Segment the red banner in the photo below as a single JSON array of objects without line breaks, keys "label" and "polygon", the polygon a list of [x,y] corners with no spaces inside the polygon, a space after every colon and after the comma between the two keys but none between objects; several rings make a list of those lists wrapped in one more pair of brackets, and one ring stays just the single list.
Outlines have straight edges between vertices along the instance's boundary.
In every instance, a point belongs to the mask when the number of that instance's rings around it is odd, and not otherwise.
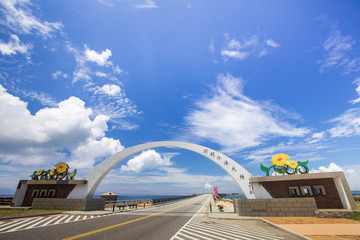
[{"label": "red banner", "polygon": [[218,187],[214,187],[214,192],[215,196],[218,196]]}]

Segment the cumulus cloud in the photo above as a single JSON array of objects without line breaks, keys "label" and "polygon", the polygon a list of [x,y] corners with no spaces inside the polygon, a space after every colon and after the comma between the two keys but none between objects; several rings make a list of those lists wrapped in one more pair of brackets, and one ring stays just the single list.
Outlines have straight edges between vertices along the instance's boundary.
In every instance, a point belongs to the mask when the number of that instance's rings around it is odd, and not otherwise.
[{"label": "cumulus cloud", "polygon": [[145,151],[144,151],[139,155],[133,158],[128,161],[127,165],[125,165],[121,166],[121,170],[124,172],[133,172],[138,173],[145,170],[150,169],[156,169],[160,167],[167,167],[173,165],[169,156],[165,156],[163,157],[158,153],[154,150],[147,150]]},{"label": "cumulus cloud", "polygon": [[222,146],[223,150],[228,153],[233,153],[241,150],[245,148],[257,146],[269,139],[282,136],[291,137],[302,137],[310,131],[305,128],[298,128],[282,119],[278,115],[279,110],[286,111],[279,107],[254,101],[247,97],[243,93],[243,79],[234,77],[230,74],[219,74],[218,81],[211,96],[199,100],[195,102],[195,106],[185,118],[186,122],[189,127],[188,130],[192,138],[195,137],[202,139],[207,139]]},{"label": "cumulus cloud", "polygon": [[335,163],[331,162],[327,167],[325,166],[321,166],[317,169],[313,169],[310,171],[315,173],[324,172],[336,172],[340,171],[344,172],[345,175],[351,190],[359,190],[360,188],[360,181],[359,183],[360,175],[360,165],[355,165],[339,166]]},{"label": "cumulus cloud", "polygon": [[12,34],[8,43],[6,43],[1,40],[0,41],[0,51],[2,55],[14,55],[18,53],[27,54],[32,47],[32,45],[30,44],[24,44],[20,43],[20,40],[18,36],[13,34]]},{"label": "cumulus cloud", "polygon": [[30,34],[34,32],[40,35],[44,38],[51,38],[55,32],[59,31],[63,28],[63,24],[60,22],[52,22],[44,21],[34,16],[30,8],[31,4],[30,0],[4,0],[0,2],[0,11],[2,12],[3,16],[0,24],[4,25],[16,32],[22,34]]},{"label": "cumulus cloud", "polygon": [[135,8],[144,9],[148,9],[155,8],[159,7],[155,4],[155,2],[151,0],[145,0],[145,2],[143,3],[134,5]]},{"label": "cumulus cloud", "polygon": [[353,136],[360,135],[360,108],[354,108],[348,110],[343,114],[335,118],[330,120],[330,122],[335,124],[335,127],[332,128],[328,130],[332,138],[333,137],[348,137]]},{"label": "cumulus cloud", "polygon": [[225,45],[221,51],[221,55],[222,55],[225,61],[231,59],[244,60],[251,56],[255,56],[260,57],[264,56],[270,53],[270,48],[277,48],[281,46],[272,39],[262,40],[260,38],[257,34],[252,35],[243,37],[241,40],[235,39],[230,38],[229,34],[225,33]]},{"label": "cumulus cloud", "polygon": [[204,186],[205,189],[210,190],[214,187],[209,183],[207,182]]},{"label": "cumulus cloud", "polygon": [[85,58],[87,61],[94,62],[100,66],[103,66],[111,64],[108,61],[109,57],[113,55],[112,54],[110,50],[108,49],[99,53],[94,50],[89,49],[86,45],[85,48]]},{"label": "cumulus cloud", "polygon": [[[123,71],[118,65],[112,64],[114,63],[108,59],[112,56],[111,50],[107,49],[99,53],[96,51],[91,49],[86,45],[84,45],[84,50],[79,49],[75,47],[68,43],[67,48],[68,52],[74,54],[75,60],[77,64],[73,73],[73,84],[80,80],[84,80],[87,82],[92,82],[92,76],[105,77],[112,81],[119,81],[115,75],[121,74]],[[96,63],[97,66],[103,67],[101,71],[94,71],[92,66],[88,63]]]},{"label": "cumulus cloud", "polygon": [[107,84],[103,85],[100,89],[99,87],[96,91],[95,89],[95,93],[99,93],[106,94],[112,96],[114,96],[120,93],[121,92],[121,88],[117,85],[111,84]]},{"label": "cumulus cloud", "polygon": [[312,169],[312,172],[330,172],[345,171],[341,167],[334,163],[329,163],[331,164],[327,167],[323,166],[321,166],[317,169]]},{"label": "cumulus cloud", "polygon": [[7,93],[6,89],[0,85],[0,111],[3,115],[0,119],[0,161],[15,164],[36,166],[41,164],[45,165],[61,160],[73,163],[72,167],[92,167],[97,159],[119,151],[124,148],[119,141],[111,138],[106,138],[108,116],[99,115],[92,119],[92,110],[85,107],[85,103],[78,98],[72,97],[57,104],[57,107],[47,108],[42,108],[33,115],[27,108],[27,103],[17,97]]}]

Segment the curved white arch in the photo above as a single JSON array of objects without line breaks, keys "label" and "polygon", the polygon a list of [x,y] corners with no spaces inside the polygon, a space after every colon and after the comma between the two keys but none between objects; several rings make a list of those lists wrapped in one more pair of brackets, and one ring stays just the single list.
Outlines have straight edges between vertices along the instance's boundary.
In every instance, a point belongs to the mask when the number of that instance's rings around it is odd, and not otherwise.
[{"label": "curved white arch", "polygon": [[122,161],[130,156],[142,151],[153,148],[161,147],[180,148],[195,152],[206,157],[214,162],[227,172],[237,184],[245,196],[250,199],[257,198],[272,198],[268,192],[259,184],[253,184],[249,182],[249,179],[252,175],[232,159],[214,150],[196,144],[174,141],[160,141],[158,142],[153,142],[142,144],[127,148],[109,157],[95,167],[83,180],[87,180],[87,184],[81,185],[77,185],[69,195],[68,198],[92,198],[98,186],[104,178],[111,170],[113,168]]}]

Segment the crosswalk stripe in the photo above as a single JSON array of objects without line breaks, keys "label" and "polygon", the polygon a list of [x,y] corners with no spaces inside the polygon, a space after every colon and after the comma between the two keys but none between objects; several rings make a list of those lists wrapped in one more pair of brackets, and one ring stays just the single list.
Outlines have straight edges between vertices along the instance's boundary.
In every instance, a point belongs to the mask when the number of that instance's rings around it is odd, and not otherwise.
[{"label": "crosswalk stripe", "polygon": [[0,231],[1,231],[5,230],[9,228],[20,224],[31,220],[32,219],[28,219],[21,221],[17,222],[13,222],[13,221],[8,223],[3,225],[3,227],[6,225],[8,227],[3,228],[1,228]]},{"label": "crosswalk stripe", "polygon": [[11,230],[5,231],[7,232],[11,232],[16,230],[20,228],[22,228],[28,225],[38,221],[42,219],[43,218],[39,218],[37,219],[33,219],[33,221],[30,221],[26,223],[15,228],[12,228]]},{"label": "crosswalk stripe", "polygon": [[25,228],[26,229],[28,229],[33,227],[47,220],[48,220],[48,218],[44,218],[44,219],[37,222]]},{"label": "crosswalk stripe", "polygon": [[87,219],[87,215],[85,215],[82,220],[86,220]]},{"label": "crosswalk stripe", "polygon": [[75,215],[71,215],[65,222],[66,223],[70,221],[74,216]]},{"label": "crosswalk stripe", "polygon": [[62,216],[60,214],[59,216],[53,217],[51,218],[53,219],[51,219],[47,222],[41,225],[41,226],[45,226],[50,224],[52,222]]},{"label": "crosswalk stripe", "polygon": [[64,216],[54,223],[54,224],[58,224],[64,219],[69,216],[67,215]]},{"label": "crosswalk stripe", "polygon": [[[210,232],[211,234],[220,235],[224,235],[228,236],[226,237],[232,239],[236,240],[238,239],[238,235],[236,235],[226,232],[222,231],[222,232],[217,230],[211,229],[212,230],[208,229],[210,230],[204,228],[198,227],[198,229],[200,229],[205,232]],[[188,228],[191,228],[189,225]],[[232,237],[227,237],[229,236],[230,236]],[[235,237],[237,238],[234,238]]]},{"label": "crosswalk stripe", "polygon": [[[195,234],[190,231],[183,229],[182,231],[189,234],[196,235],[198,234]],[[204,236],[201,235],[200,237],[205,239],[208,240],[213,240],[213,238],[208,238]],[[196,232],[200,232],[198,231],[193,231]],[[205,234],[203,235],[207,235],[209,234]]]},{"label": "crosswalk stripe", "polygon": [[74,221],[78,221],[78,220],[81,216],[80,215],[78,216],[74,219]]},{"label": "crosswalk stripe", "polygon": [[197,229],[199,230],[189,227],[187,227],[188,230],[193,231],[200,232],[201,234],[205,234],[205,235],[213,237],[222,239],[226,237],[226,239],[237,240],[240,238],[236,237],[238,238],[234,238],[228,235],[229,234],[215,232],[213,231],[209,231],[202,229]]},{"label": "crosswalk stripe", "polygon": [[[183,233],[179,233],[179,235],[181,235],[185,237],[186,238],[190,238],[192,240],[199,240],[196,238],[194,238],[190,236]],[[180,237],[176,236],[176,237],[172,239],[176,240],[175,239]]]},{"label": "crosswalk stripe", "polygon": [[[212,227],[213,231],[218,231],[218,229],[226,230],[230,231],[234,233],[242,234],[246,234],[251,236],[255,236],[252,238],[259,239],[270,239],[268,240],[277,239],[283,239],[283,238],[266,231],[250,230],[242,228],[225,228],[225,225],[219,225],[219,227]],[[202,225],[196,224],[191,224],[191,226],[195,225],[197,227],[205,227]],[[261,236],[260,238],[257,236]]]},{"label": "crosswalk stripe", "polygon": [[[255,232],[260,235],[264,234],[264,236],[262,236],[262,240],[263,238],[268,239],[284,239],[281,237],[279,237],[275,234],[268,232],[269,231],[254,228],[246,227],[243,226],[238,228],[232,227],[225,225],[219,224],[220,228],[224,230],[226,230],[234,232],[242,233],[254,234],[254,232]],[[202,226],[204,226],[195,223],[191,225]],[[217,230],[219,227],[216,227]]]}]

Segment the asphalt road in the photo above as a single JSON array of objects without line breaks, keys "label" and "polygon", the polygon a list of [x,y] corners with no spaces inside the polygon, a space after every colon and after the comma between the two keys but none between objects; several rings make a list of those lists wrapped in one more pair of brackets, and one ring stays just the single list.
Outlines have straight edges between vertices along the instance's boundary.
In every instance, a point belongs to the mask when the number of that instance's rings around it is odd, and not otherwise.
[{"label": "asphalt road", "polygon": [[164,239],[168,240],[192,218],[208,201],[210,195],[204,195],[174,203],[164,206],[157,207],[131,212],[111,215],[103,217],[74,222],[36,228],[7,233],[0,234],[0,239],[16,240],[27,239],[25,240],[37,239],[87,239],[124,239],[129,240],[133,239],[160,240]]}]

